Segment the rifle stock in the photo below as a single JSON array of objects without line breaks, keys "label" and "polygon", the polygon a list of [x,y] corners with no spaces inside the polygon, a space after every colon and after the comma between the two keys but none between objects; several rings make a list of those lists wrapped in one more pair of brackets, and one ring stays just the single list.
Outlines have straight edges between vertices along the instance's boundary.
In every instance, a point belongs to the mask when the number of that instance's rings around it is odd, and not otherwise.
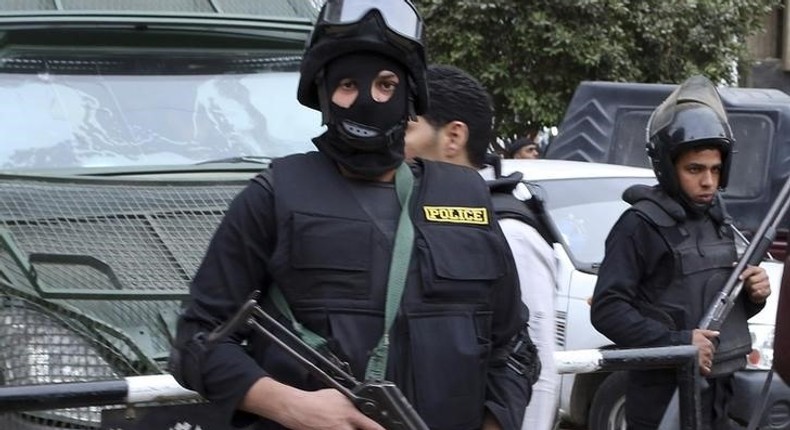
[{"label": "rifle stock", "polygon": [[[749,266],[756,266],[761,262],[776,236],[779,226],[782,222],[790,206],[790,176],[788,176],[781,190],[754,235],[752,239],[730,274],[728,278],[703,317],[697,327],[701,329],[719,330],[742,291],[743,283],[739,278],[742,272]],[[676,389],[657,430],[668,430],[673,422],[677,423],[679,412],[679,393]]]}]

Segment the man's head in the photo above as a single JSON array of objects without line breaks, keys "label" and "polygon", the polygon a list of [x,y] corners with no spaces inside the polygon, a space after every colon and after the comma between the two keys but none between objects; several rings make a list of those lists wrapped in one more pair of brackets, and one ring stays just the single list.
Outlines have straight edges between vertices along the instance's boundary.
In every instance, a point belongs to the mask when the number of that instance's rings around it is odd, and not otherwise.
[{"label": "man's head", "polygon": [[332,125],[336,125],[336,131],[353,147],[364,150],[366,146],[371,144],[368,140],[384,136],[389,130],[405,121],[408,115],[408,77],[404,67],[398,62],[386,56],[371,52],[359,52],[345,55],[335,58],[325,66],[324,88],[330,100],[327,109]]},{"label": "man's head", "polygon": [[325,68],[332,60],[348,54],[373,53],[388,57],[401,64],[407,70],[409,82],[402,83],[408,90],[408,97],[417,115],[427,109],[428,99],[425,72],[426,65],[422,36],[423,26],[422,19],[409,0],[327,0],[321,10],[308,42],[301,65],[297,99],[306,106],[323,112],[325,124],[332,120],[326,111],[328,96],[324,90]]},{"label": "man's head", "polygon": [[517,139],[506,145],[506,150],[505,154],[506,158],[517,159],[538,159],[540,155],[539,146],[537,142],[525,137]]},{"label": "man's head", "polygon": [[410,159],[416,157],[447,162],[479,168],[483,166],[485,155],[492,137],[492,127],[493,111],[490,97],[484,87],[472,76],[460,69],[445,65],[433,65],[428,68],[428,86],[431,98],[428,110],[414,121],[409,123],[406,138],[406,157]]},{"label": "man's head", "polygon": [[375,177],[395,168],[403,161],[403,138],[408,119],[426,108],[428,101],[425,73],[424,51],[421,40],[423,21],[409,0],[328,0],[323,7],[309,40],[302,62],[297,98],[303,105],[321,111],[327,128],[327,137],[314,140],[317,148],[353,174],[368,177]]},{"label": "man's head", "polygon": [[[695,204],[695,197],[682,185],[682,179],[679,175],[684,166],[679,163],[694,153],[718,154],[718,166],[715,173],[717,178],[713,191],[726,188],[728,178],[734,141],[723,105],[715,88],[707,78],[700,76],[693,76],[680,85],[665,101],[654,110],[647,124],[647,152],[659,183],[669,195]],[[706,161],[712,161],[709,156]],[[716,167],[710,164],[709,168]]]}]

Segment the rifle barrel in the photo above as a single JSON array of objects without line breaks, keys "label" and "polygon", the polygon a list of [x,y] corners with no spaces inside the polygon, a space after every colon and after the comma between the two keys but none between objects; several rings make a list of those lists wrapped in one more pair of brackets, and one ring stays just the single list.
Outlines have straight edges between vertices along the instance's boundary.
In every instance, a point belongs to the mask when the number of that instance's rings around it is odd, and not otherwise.
[{"label": "rifle barrel", "polygon": [[746,249],[730,274],[727,280],[714,301],[698,324],[698,328],[705,329],[718,329],[731,309],[743,286],[743,282],[738,278],[748,265],[758,265],[768,251],[776,236],[779,224],[783,221],[785,215],[790,207],[790,177],[789,175],[776,199],[769,209],[766,215]]}]

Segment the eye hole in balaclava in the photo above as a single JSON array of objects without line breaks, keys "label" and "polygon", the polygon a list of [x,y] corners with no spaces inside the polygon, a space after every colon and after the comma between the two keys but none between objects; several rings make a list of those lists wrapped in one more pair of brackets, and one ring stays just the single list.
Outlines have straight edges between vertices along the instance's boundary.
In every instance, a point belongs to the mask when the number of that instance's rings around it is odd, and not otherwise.
[{"label": "eye hole in balaclava", "polygon": [[[325,90],[330,100],[351,99],[350,91],[356,88],[356,96],[348,107],[341,106],[333,101],[328,102],[329,123],[342,128],[345,133],[356,138],[375,138],[388,133],[390,129],[404,123],[408,116],[408,92],[407,77],[404,67],[395,61],[374,53],[365,52],[361,53],[345,55],[330,62],[326,67]],[[375,94],[380,96],[378,101],[374,99]],[[392,88],[393,82],[397,84]],[[387,98],[387,93],[392,94]]]}]

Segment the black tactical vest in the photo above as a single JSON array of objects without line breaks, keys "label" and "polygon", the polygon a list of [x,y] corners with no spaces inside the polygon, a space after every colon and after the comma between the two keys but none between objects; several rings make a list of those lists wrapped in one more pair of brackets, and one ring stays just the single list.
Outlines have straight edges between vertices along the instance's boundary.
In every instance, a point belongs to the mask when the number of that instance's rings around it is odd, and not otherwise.
[{"label": "black tactical vest", "polygon": [[[646,290],[656,293],[640,304],[643,315],[659,320],[674,330],[690,330],[695,329],[729,276],[737,257],[730,220],[720,211],[721,217],[702,216],[690,218],[683,207],[656,187],[640,186],[642,190],[650,190],[629,200],[633,210],[655,227],[672,253],[674,261],[674,275],[670,285],[652,285],[647,281]],[[747,355],[751,350],[751,340],[747,324],[747,318],[742,295],[721,327],[711,377],[732,373],[745,365]],[[722,200],[718,199],[717,204],[722,206]]]},{"label": "black tactical vest", "polygon": [[538,197],[533,195],[531,198],[525,201],[520,200],[513,195],[514,190],[521,182],[523,176],[519,171],[506,176],[500,176],[493,180],[487,181],[491,195],[493,205],[496,216],[500,219],[516,219],[534,228],[546,242],[550,247],[557,240],[548,228],[546,223],[541,221],[541,215],[545,210],[543,201]]},{"label": "black tactical vest", "polygon": [[[415,175],[419,184],[412,197],[411,214],[415,229],[414,251],[399,314],[392,331],[387,378],[397,384],[431,428],[463,429],[481,427],[491,332],[491,291],[505,274],[507,245],[494,228],[495,222],[484,182],[474,171],[444,163],[420,161]],[[362,380],[369,352],[382,336],[387,277],[393,245],[357,199],[353,187],[366,185],[339,175],[334,164],[318,152],[278,158],[272,165],[277,219],[277,245],[270,262],[274,283],[279,286],[299,322],[330,341],[339,357],[349,363],[353,374]],[[267,355],[263,367],[297,387],[314,388],[322,385],[292,367],[297,365],[272,353]]]}]

